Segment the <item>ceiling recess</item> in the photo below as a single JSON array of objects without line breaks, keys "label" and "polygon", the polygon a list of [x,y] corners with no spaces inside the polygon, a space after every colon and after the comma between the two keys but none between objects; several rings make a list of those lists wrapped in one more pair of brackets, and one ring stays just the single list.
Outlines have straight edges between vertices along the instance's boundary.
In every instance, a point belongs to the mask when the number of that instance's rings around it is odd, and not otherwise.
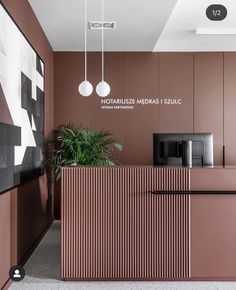
[{"label": "ceiling recess", "polygon": [[234,28],[197,28],[195,32],[196,34],[217,35],[217,34],[220,35],[235,35],[236,33],[236,29]]},{"label": "ceiling recess", "polygon": [[104,21],[102,24],[102,21],[89,21],[89,29],[96,30],[101,30],[103,25],[104,30],[105,29],[109,29],[107,30],[114,29],[116,28],[116,22],[114,21]]}]

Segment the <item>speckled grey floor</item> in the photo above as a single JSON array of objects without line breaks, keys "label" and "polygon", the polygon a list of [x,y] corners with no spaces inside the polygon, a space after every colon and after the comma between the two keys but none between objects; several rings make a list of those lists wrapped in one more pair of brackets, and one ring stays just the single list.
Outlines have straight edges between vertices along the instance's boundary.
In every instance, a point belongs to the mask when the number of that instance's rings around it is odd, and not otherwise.
[{"label": "speckled grey floor", "polygon": [[236,282],[62,282],[59,275],[60,265],[60,222],[55,222],[43,239],[25,266],[26,275],[23,281],[19,282],[14,282],[9,289],[14,290],[40,290],[38,289],[47,290],[76,290],[74,289],[83,290],[144,290],[200,290],[236,290]]}]

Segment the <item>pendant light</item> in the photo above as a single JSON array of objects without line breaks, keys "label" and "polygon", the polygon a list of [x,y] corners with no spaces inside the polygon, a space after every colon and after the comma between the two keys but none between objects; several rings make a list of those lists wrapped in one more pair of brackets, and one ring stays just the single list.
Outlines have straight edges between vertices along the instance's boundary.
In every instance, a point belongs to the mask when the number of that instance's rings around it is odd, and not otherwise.
[{"label": "pendant light", "polygon": [[104,0],[102,0],[102,80],[96,87],[96,91],[98,96],[103,97],[105,97],[109,95],[111,89],[108,83],[104,81]]},{"label": "pendant light", "polygon": [[84,25],[85,31],[84,29],[85,45],[85,54],[84,52],[85,60],[85,80],[81,83],[80,84],[78,89],[80,94],[85,97],[89,96],[91,95],[93,91],[93,87],[91,83],[87,80],[87,0],[84,0],[84,9],[85,17],[84,15],[85,22],[84,20]]}]

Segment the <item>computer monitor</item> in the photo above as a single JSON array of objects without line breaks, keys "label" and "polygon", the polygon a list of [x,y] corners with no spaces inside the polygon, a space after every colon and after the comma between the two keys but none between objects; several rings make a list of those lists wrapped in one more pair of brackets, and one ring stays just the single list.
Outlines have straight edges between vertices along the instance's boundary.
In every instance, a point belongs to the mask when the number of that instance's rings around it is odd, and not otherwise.
[{"label": "computer monitor", "polygon": [[213,133],[153,133],[153,161],[154,165],[163,165],[186,166],[213,166],[214,161],[213,160]]}]

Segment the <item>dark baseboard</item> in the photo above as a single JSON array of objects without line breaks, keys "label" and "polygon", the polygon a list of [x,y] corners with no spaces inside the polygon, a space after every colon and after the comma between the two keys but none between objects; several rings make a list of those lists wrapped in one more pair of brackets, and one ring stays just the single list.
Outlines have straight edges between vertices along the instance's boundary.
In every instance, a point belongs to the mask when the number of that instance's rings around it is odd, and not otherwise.
[{"label": "dark baseboard", "polygon": [[9,278],[6,282],[1,289],[2,290],[7,290],[10,286],[12,282],[13,281]]}]

